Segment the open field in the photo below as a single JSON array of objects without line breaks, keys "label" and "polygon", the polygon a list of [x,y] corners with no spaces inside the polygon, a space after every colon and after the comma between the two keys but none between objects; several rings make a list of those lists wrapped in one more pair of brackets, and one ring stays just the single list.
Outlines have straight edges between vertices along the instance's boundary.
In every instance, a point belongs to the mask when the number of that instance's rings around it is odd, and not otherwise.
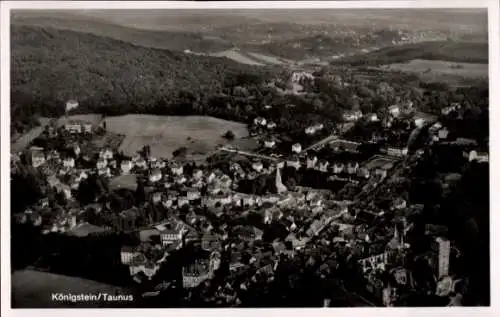
[{"label": "open field", "polygon": [[200,116],[165,116],[143,115],[124,115],[126,116],[110,117],[106,119],[108,131],[126,136],[119,149],[127,155],[133,155],[145,145],[150,145],[152,156],[171,158],[172,152],[181,147],[188,147],[188,154],[195,155],[202,155],[212,151],[218,144],[226,144],[228,141],[221,137],[226,131],[231,130],[234,134],[236,139],[248,136],[247,127],[243,124],[210,117]]},{"label": "open field", "polygon": [[24,270],[13,273],[12,278],[12,308],[54,308],[97,307],[101,306],[108,307],[112,306],[112,303],[107,303],[102,300],[99,302],[76,302],[78,303],[53,301],[51,298],[51,293],[78,294],[84,293],[87,294],[98,294],[99,292],[111,294],[129,294],[124,289],[110,285],[79,278],[30,270]]},{"label": "open field", "polygon": [[241,53],[236,50],[228,50],[220,52],[211,54],[210,55],[210,56],[215,57],[225,57],[229,59],[233,60],[239,63],[250,65],[259,66],[263,66],[265,65],[261,63],[248,57]]},{"label": "open field", "polygon": [[[249,55],[258,60],[260,60],[268,64],[280,65],[284,64],[284,61],[281,59],[271,55],[267,55],[258,53],[248,52]],[[288,61],[286,62],[290,62],[292,61]]]},{"label": "open field", "polygon": [[416,59],[405,63],[398,63],[387,65],[382,67],[383,69],[394,70],[424,74],[427,76],[434,76],[445,75],[458,76],[468,78],[486,78],[488,75],[488,64],[470,63],[458,63],[445,61],[433,60]]}]

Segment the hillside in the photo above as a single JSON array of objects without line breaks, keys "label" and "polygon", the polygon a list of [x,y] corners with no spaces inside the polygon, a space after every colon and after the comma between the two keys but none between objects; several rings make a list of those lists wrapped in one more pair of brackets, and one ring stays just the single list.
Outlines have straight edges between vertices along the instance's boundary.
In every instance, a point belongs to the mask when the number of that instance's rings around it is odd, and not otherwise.
[{"label": "hillside", "polygon": [[169,106],[182,104],[177,97],[196,101],[202,96],[217,94],[224,88],[224,83],[240,74],[250,74],[259,76],[267,69],[253,67],[237,63],[226,58],[207,57],[143,47],[112,39],[84,33],[40,27],[13,25],[11,29],[11,60],[12,64],[11,85],[12,103],[11,114],[13,123],[27,120],[34,114],[49,116],[62,113],[64,101],[75,99],[80,102],[80,112],[94,112],[104,107],[116,109],[125,114],[131,106],[135,112],[164,113]]},{"label": "hillside", "polygon": [[23,13],[22,15],[13,15],[12,24],[18,26],[29,26],[46,27],[64,30],[69,30],[103,36],[142,46],[163,49],[184,51],[186,49],[197,52],[215,52],[228,49],[232,47],[231,43],[219,37],[205,35],[200,32],[184,32],[172,30],[164,30],[160,31],[139,29],[131,27],[126,27],[111,23],[98,20],[93,20],[83,16],[73,15],[53,14],[55,15],[46,14],[43,16]]},{"label": "hillside", "polygon": [[339,63],[343,64],[348,63],[352,65],[376,65],[397,63],[404,62],[416,59],[439,60],[454,62],[475,63],[488,64],[488,42],[466,42],[444,41],[436,41],[434,42],[425,42],[414,44],[409,44],[385,48],[362,55],[358,55],[346,58],[334,63]]},{"label": "hillside", "polygon": [[274,41],[269,43],[258,45],[247,45],[246,48],[250,51],[261,52],[293,60],[301,60],[316,57],[331,57],[334,55],[358,52],[363,48],[371,48],[375,46],[382,47],[392,45],[393,40],[397,41],[401,40],[401,35],[394,31],[383,31],[368,32],[362,39],[359,35],[345,34],[319,34],[291,39]]}]

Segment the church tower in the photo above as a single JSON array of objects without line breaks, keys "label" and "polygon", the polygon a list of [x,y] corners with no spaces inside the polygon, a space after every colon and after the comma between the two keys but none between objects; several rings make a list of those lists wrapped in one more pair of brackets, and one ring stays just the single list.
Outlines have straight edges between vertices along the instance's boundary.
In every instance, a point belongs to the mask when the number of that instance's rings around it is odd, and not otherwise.
[{"label": "church tower", "polygon": [[287,192],[287,188],[286,187],[282,182],[281,174],[280,172],[280,168],[278,165],[276,168],[276,186],[278,194],[281,194]]}]

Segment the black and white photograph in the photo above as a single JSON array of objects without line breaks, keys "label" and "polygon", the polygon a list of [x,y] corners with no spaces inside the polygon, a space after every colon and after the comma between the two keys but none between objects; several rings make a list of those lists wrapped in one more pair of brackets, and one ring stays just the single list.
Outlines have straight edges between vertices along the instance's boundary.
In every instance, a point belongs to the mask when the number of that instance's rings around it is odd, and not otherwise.
[{"label": "black and white photograph", "polygon": [[3,304],[14,309],[45,308],[308,308],[492,306],[492,265],[490,195],[490,127],[491,31],[487,5],[460,8],[442,7],[364,7],[286,8],[217,8],[200,1],[188,8],[105,8],[70,8],[69,1],[59,1],[61,8],[9,8],[8,86],[7,118],[2,115],[2,152],[2,161],[8,159],[5,186],[9,186],[9,210],[2,209],[2,262],[8,262],[9,302]]}]

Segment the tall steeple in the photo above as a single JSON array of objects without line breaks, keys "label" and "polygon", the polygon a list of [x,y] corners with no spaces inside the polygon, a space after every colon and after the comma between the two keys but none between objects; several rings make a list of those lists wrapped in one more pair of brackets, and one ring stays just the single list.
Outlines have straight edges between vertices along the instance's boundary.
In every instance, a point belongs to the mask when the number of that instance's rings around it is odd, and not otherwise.
[{"label": "tall steeple", "polygon": [[394,240],[395,240],[399,242],[400,240],[399,234],[397,226],[397,224],[395,224],[394,229]]},{"label": "tall steeple", "polygon": [[282,182],[280,171],[280,167],[278,166],[276,166],[276,177],[275,181],[278,194],[284,193],[287,192],[287,188],[286,187]]}]

